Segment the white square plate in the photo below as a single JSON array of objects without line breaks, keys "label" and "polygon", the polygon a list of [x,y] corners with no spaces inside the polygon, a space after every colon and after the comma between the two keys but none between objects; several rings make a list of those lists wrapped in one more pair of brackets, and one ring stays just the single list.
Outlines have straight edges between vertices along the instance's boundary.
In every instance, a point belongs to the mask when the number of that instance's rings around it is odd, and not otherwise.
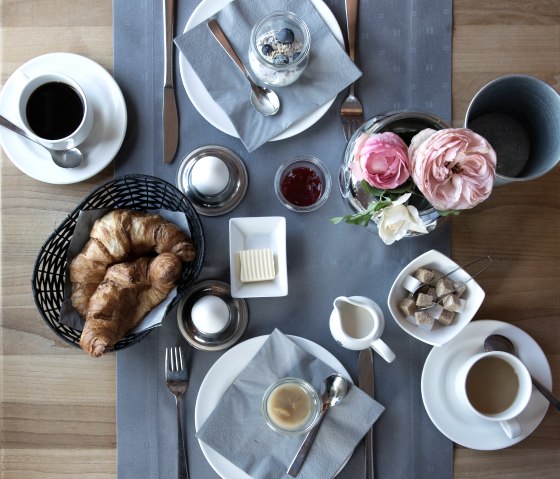
[{"label": "white square plate", "polygon": [[[286,296],[288,292],[286,245],[286,221],[284,217],[248,217],[244,218],[231,218],[229,222],[230,270],[231,295],[235,298],[268,297]],[[242,250],[257,249],[270,248],[273,253],[277,275],[274,280],[244,283],[240,281],[240,262],[237,254]]]},{"label": "white square plate", "polygon": [[[452,323],[448,326],[441,325],[436,321],[432,330],[424,330],[409,322],[399,308],[399,301],[409,294],[402,285],[406,277],[413,274],[418,268],[425,267],[439,271],[446,274],[460,266],[443,254],[435,250],[430,250],[410,262],[400,273],[395,280],[390,290],[388,300],[388,307],[397,324],[408,333],[414,337],[426,343],[436,346],[441,346],[456,336],[473,318],[480,307],[485,296],[485,292],[473,278],[467,284],[467,289],[462,298],[466,300],[465,310],[461,313],[457,313]],[[471,277],[462,267],[448,277],[453,280],[466,282]]]}]

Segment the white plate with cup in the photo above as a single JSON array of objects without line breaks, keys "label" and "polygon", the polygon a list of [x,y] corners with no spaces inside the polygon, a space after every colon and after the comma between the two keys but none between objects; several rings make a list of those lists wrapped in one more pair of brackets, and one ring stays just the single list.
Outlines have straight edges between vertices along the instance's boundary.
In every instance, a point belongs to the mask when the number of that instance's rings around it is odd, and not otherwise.
[{"label": "white plate with cup", "polygon": [[520,360],[531,374],[548,388],[552,390],[552,378],[549,364],[540,346],[524,331],[508,323],[492,320],[478,320],[468,324],[456,337],[440,347],[434,347],[427,357],[423,370],[421,381],[421,391],[425,408],[434,425],[446,436],[456,443],[468,448],[482,450],[496,450],[512,446],[529,436],[539,425],[547,411],[549,403],[536,389],[532,389],[527,405],[516,418],[521,431],[514,437],[509,437],[498,420],[490,420],[474,412],[465,402],[458,377],[465,371],[473,357],[484,352],[483,342],[490,334],[500,334],[507,337],[513,342]]},{"label": "white plate with cup", "polygon": [[[73,133],[68,135],[84,154],[84,161],[80,166],[73,168],[62,168],[54,164],[48,151],[15,133],[0,127],[0,143],[13,164],[27,175],[42,182],[54,184],[67,184],[76,183],[92,177],[109,165],[120,148],[124,139],[127,123],[127,109],[122,92],[113,78],[103,67],[86,57],[69,53],[50,53],[32,59],[19,67],[8,79],[0,94],[0,113],[24,130],[29,131],[29,123],[23,119],[26,108],[20,101],[23,97],[30,96],[44,84],[62,82],[74,87],[85,100],[84,121],[76,130],[79,135]],[[49,145],[42,141],[47,146],[59,149],[74,146],[74,144],[57,142]],[[57,122],[48,121],[51,126]],[[32,136],[36,136],[31,130]]]},{"label": "white plate with cup", "polygon": [[[197,432],[215,408],[226,391],[245,367],[249,363],[265,342],[268,336],[259,336],[240,343],[222,355],[209,370],[200,387],[196,402],[194,415]],[[199,443],[204,455],[212,467],[222,478],[233,479],[250,479],[247,474],[199,439]],[[349,374],[341,363],[329,352],[319,345],[304,338],[293,336],[288,336],[294,343],[322,361],[351,381]]]},{"label": "white plate with cup", "polygon": [[[181,79],[190,100],[201,115],[214,127],[231,136],[239,137],[230,119],[222,109],[214,100],[198,76],[183,55],[179,55],[179,62]],[[292,137],[304,131],[318,121],[330,108],[336,96],[311,114],[295,122],[288,128],[270,141],[274,141]],[[203,0],[193,12],[186,25],[184,31],[187,31],[209,18],[225,7],[231,0]],[[323,0],[311,0],[314,6],[340,44],[345,45],[342,32],[336,18]]]}]

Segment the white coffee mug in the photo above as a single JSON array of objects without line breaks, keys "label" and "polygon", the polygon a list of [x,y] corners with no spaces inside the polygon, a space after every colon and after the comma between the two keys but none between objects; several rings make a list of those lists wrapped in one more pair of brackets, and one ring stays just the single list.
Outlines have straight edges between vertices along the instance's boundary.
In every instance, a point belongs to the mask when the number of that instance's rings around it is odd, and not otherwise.
[{"label": "white coffee mug", "polygon": [[517,417],[524,411],[530,400],[532,392],[532,384],[530,374],[525,365],[516,357],[506,352],[488,352],[477,354],[471,357],[459,368],[456,378],[456,391],[459,398],[475,415],[486,420],[499,423],[509,438],[515,438],[522,434],[522,427]]},{"label": "white coffee mug", "polygon": [[333,304],[334,308],[330,316],[329,325],[332,336],[343,347],[353,350],[363,350],[370,347],[388,362],[392,362],[395,358],[395,354],[381,338],[385,323],[382,310],[373,300],[362,296],[353,296],[349,297],[341,296],[335,299]]},{"label": "white coffee mug", "polygon": [[92,109],[83,90],[77,82],[68,76],[57,73],[46,73],[31,77],[21,73],[23,85],[19,99],[19,106],[18,110],[21,124],[28,134],[38,142],[48,148],[55,150],[66,150],[77,146],[86,140],[92,129],[94,117]]}]

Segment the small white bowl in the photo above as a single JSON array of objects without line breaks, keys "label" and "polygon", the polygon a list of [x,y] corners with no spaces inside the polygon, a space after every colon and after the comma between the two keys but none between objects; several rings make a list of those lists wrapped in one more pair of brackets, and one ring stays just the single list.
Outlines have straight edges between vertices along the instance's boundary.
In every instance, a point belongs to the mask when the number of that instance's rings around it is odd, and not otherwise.
[{"label": "small white bowl", "polygon": [[[229,222],[230,262],[230,274],[231,296],[237,298],[275,297],[288,295],[287,261],[286,248],[286,217],[246,217],[244,218],[231,218]],[[243,250],[258,249],[266,249],[271,248],[274,257],[276,276],[273,280],[243,283],[240,279],[240,265],[238,257],[238,253]]]},{"label": "small white bowl", "polygon": [[[435,250],[430,250],[410,262],[400,273],[395,280],[390,290],[388,298],[388,307],[394,319],[401,328],[414,337],[433,346],[440,346],[446,343],[456,336],[473,318],[480,307],[485,296],[485,292],[473,278],[466,284],[467,289],[462,297],[466,302],[464,312],[457,313],[452,323],[448,326],[441,325],[436,320],[432,330],[424,330],[409,322],[399,308],[399,303],[402,298],[406,297],[409,293],[402,285],[407,276],[411,276],[419,267],[425,267],[439,271],[446,274],[460,266],[445,255]],[[456,281],[466,281],[472,276],[463,269],[459,269],[448,277]]]}]

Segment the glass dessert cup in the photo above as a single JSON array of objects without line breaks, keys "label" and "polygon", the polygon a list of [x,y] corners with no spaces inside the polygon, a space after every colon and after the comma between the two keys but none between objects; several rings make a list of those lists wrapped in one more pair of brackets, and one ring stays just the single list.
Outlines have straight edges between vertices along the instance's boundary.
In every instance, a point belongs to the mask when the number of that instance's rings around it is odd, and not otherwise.
[{"label": "glass dessert cup", "polygon": [[252,28],[249,50],[249,59],[251,68],[254,74],[262,83],[274,87],[278,87],[290,85],[300,77],[308,64],[310,51],[310,32],[305,23],[290,11],[279,11],[269,14]]},{"label": "glass dessert cup", "polygon": [[318,419],[321,411],[321,399],[316,390],[305,380],[298,378],[288,377],[279,380],[271,385],[264,394],[262,402],[262,412],[268,426],[275,431],[286,434],[302,434],[310,430]]}]

